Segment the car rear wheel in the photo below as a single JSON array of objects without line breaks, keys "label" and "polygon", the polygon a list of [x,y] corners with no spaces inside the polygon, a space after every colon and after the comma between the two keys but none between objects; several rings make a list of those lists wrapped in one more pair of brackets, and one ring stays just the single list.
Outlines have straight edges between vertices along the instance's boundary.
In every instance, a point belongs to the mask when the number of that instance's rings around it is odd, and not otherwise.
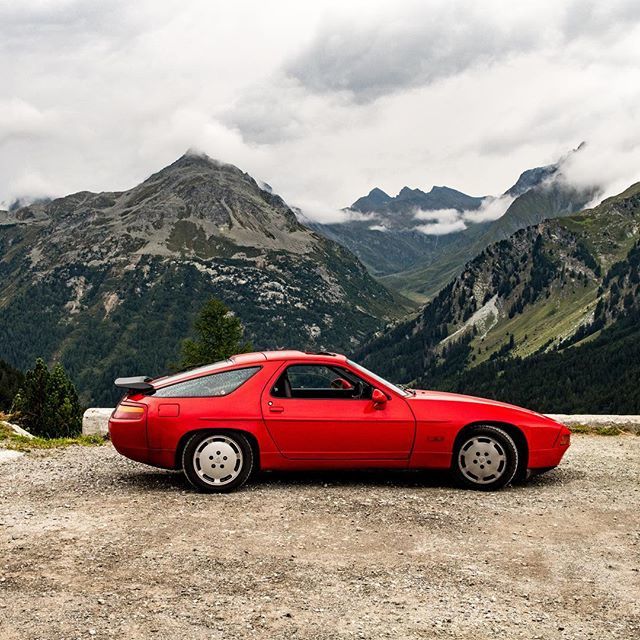
[{"label": "car rear wheel", "polygon": [[183,451],[182,462],[185,475],[190,483],[201,492],[218,493],[229,492],[242,486],[248,480],[254,465],[254,459],[253,450],[246,437],[241,434],[232,432],[206,432],[195,434],[189,439]]},{"label": "car rear wheel", "polygon": [[518,450],[516,444],[508,433],[500,428],[488,425],[474,427],[466,432],[459,441],[455,451],[452,466],[452,470],[457,481],[463,486],[477,490],[489,491],[499,489],[507,485],[514,479],[518,466]]}]

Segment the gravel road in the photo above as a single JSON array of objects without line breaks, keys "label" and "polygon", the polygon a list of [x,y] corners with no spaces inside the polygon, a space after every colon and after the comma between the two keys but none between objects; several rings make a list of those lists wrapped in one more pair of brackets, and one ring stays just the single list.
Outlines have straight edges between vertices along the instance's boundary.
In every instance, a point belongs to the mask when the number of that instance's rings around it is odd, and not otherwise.
[{"label": "gravel road", "polygon": [[180,474],[158,471],[123,459],[109,446],[32,453],[0,465],[0,638],[12,640],[78,638],[208,638],[358,638],[573,639],[615,640],[640,638],[640,437],[630,435],[615,437],[576,436],[562,467],[527,484],[489,495],[454,489],[443,475],[422,473],[267,474],[238,493],[218,497],[192,493]]}]

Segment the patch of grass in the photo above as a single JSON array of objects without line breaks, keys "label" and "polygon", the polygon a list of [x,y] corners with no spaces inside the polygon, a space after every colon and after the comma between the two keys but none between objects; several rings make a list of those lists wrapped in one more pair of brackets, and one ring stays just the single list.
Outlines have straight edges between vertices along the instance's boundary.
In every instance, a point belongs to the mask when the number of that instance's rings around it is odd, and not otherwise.
[{"label": "patch of grass", "polygon": [[476,338],[471,345],[482,349],[482,353],[477,353],[476,365],[488,360],[491,354],[508,342],[509,334],[514,334],[516,346],[514,355],[525,357],[533,353],[549,341],[560,335],[568,335],[592,311],[596,303],[596,286],[591,282],[588,287],[576,286],[574,290],[569,287],[562,293],[555,291],[549,298],[537,301],[521,314],[517,314],[512,318],[504,317],[491,330],[484,339]]},{"label": "patch of grass", "polygon": [[75,445],[80,446],[99,446],[106,442],[103,437],[95,435],[90,436],[80,435],[75,437],[47,439],[38,437],[30,438],[16,434],[8,425],[0,422],[0,448],[24,452],[36,450],[63,448]]},{"label": "patch of grass", "polygon": [[0,413],[0,441],[10,437],[16,435],[10,427],[4,422],[2,420],[4,416]]},{"label": "patch of grass", "polygon": [[576,425],[567,425],[572,433],[590,435],[613,436],[619,436],[627,431],[616,426],[600,425],[574,424]]}]

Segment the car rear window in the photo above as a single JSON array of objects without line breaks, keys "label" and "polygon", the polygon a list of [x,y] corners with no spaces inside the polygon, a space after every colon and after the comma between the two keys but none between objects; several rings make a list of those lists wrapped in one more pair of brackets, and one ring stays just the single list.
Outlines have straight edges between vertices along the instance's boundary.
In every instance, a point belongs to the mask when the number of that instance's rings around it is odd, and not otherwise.
[{"label": "car rear window", "polygon": [[261,367],[251,367],[231,370],[195,378],[182,382],[162,387],[156,390],[154,394],[155,397],[214,397],[225,396],[234,391],[255,374]]},{"label": "car rear window", "polygon": [[154,380],[153,383],[165,385],[185,377],[185,375],[194,375],[203,372],[213,372],[218,369],[222,369],[230,366],[234,363],[229,359],[224,360],[209,364],[183,370],[171,375],[161,377]]}]

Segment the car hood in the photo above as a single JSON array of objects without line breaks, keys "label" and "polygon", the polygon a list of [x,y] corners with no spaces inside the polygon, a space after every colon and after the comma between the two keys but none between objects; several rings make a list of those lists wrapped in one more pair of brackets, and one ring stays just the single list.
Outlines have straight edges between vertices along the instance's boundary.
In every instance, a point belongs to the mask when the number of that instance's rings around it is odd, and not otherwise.
[{"label": "car hood", "polygon": [[415,395],[407,398],[407,401],[418,406],[425,400],[431,400],[480,405],[490,407],[497,407],[536,417],[546,422],[552,422],[556,424],[553,420],[537,412],[524,408],[495,400],[441,391],[415,390]]}]

